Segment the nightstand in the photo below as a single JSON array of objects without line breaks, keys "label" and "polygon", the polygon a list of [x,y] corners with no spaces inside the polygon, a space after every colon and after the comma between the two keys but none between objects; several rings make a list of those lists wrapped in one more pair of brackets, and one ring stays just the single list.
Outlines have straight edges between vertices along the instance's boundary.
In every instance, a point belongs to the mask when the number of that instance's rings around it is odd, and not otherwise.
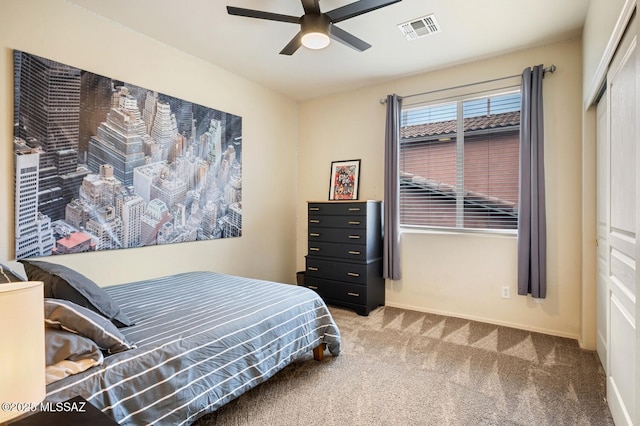
[{"label": "nightstand", "polygon": [[[14,422],[10,422],[8,426],[39,426],[62,425],[85,426],[118,426],[118,423],[81,397],[78,396],[61,403],[52,403],[52,411],[41,411],[28,416]],[[59,406],[60,411],[53,411]],[[82,411],[77,410],[81,407]]]}]

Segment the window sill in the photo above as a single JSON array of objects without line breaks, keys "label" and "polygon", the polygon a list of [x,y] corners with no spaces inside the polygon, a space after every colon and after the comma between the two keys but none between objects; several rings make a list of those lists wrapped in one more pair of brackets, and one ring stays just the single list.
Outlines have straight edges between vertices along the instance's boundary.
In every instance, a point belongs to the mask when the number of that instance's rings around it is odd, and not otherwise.
[{"label": "window sill", "polygon": [[482,229],[463,229],[447,228],[427,227],[400,225],[400,234],[420,234],[443,235],[473,236],[507,238],[517,238],[517,230],[504,230]]}]

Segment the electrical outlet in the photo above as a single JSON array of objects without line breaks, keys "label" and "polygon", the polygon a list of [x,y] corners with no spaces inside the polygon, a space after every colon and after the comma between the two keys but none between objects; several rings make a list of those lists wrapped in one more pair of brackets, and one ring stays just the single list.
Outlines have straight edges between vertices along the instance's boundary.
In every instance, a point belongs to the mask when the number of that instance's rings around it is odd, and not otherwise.
[{"label": "electrical outlet", "polygon": [[502,294],[502,298],[506,298],[506,299],[510,298],[510,288],[507,286],[503,286],[501,290],[502,291],[501,296]]}]

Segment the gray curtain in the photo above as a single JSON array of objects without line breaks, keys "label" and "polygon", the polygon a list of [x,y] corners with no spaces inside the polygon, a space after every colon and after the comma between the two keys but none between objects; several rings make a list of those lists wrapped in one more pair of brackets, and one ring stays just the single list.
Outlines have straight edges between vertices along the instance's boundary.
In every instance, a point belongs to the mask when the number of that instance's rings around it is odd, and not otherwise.
[{"label": "gray curtain", "polygon": [[397,94],[387,96],[386,103],[387,107],[386,118],[385,143],[384,211],[383,276],[389,279],[396,280],[400,279],[400,268],[399,245],[400,241],[399,220],[399,151],[400,129],[401,99]]},{"label": "gray curtain", "polygon": [[535,298],[545,298],[547,285],[546,236],[545,189],[544,174],[544,140],[542,82],[544,71],[542,64],[532,68],[526,68],[523,72],[522,77],[521,94],[522,98],[520,130],[520,188],[518,234],[518,294],[523,295],[530,294]]}]

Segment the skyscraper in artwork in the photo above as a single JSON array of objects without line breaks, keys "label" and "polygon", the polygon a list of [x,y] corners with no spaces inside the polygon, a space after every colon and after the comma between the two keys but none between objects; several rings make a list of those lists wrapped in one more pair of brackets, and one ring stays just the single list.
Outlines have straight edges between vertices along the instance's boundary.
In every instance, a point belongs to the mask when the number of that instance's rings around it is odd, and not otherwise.
[{"label": "skyscraper in artwork", "polygon": [[14,71],[16,84],[20,99],[16,107],[14,137],[24,140],[30,148],[39,148],[41,152],[39,159],[39,211],[54,220],[63,218],[66,204],[71,199],[65,199],[62,176],[70,172],[74,173],[76,168],[79,133],[80,105],[81,71],[67,65],[33,55],[28,55],[17,52],[14,58]]}]

